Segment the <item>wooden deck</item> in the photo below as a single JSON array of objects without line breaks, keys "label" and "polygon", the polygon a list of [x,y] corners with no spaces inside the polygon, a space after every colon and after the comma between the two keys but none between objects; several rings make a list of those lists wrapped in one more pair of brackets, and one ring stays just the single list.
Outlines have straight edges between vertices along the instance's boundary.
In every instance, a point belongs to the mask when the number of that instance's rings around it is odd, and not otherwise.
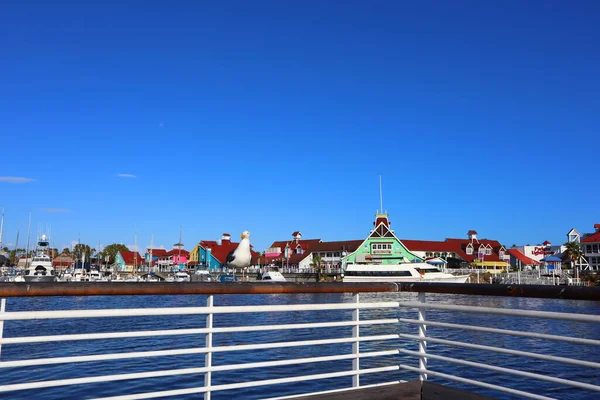
[{"label": "wooden deck", "polygon": [[296,397],[293,399],[302,400],[405,400],[494,400],[493,398],[479,395],[470,392],[449,387],[425,381],[421,389],[421,381],[413,381],[409,382],[382,386],[377,387],[345,391],[333,393]]}]

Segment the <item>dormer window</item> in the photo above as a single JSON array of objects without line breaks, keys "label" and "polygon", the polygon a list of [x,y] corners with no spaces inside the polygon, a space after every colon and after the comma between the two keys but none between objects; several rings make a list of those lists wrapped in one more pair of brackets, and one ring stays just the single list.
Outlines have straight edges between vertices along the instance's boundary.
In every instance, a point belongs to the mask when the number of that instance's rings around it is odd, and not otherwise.
[{"label": "dormer window", "polygon": [[473,254],[473,248],[472,246],[468,246],[466,249],[466,254],[471,255]]}]

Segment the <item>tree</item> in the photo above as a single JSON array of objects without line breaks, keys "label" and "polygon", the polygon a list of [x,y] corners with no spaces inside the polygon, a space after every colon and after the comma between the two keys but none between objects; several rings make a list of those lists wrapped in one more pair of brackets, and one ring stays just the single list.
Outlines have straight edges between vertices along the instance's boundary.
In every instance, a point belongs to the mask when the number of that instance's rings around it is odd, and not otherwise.
[{"label": "tree", "polygon": [[116,255],[119,251],[129,251],[129,250],[126,245],[120,244],[118,244],[114,243],[116,244],[111,244],[105,247],[103,251],[101,253],[102,258],[104,259],[109,256],[109,263],[113,263],[115,259]]},{"label": "tree", "polygon": [[69,248],[65,248],[63,249],[61,254],[63,254],[70,255],[71,253],[70,249]]},{"label": "tree", "polygon": [[10,252],[9,251],[8,247],[3,247],[2,250],[2,252],[6,253]]},{"label": "tree", "polygon": [[59,255],[58,250],[57,248],[51,248],[49,252],[49,256],[53,259]]},{"label": "tree", "polygon": [[78,244],[74,246],[73,251],[73,258],[74,256],[76,262],[81,261],[83,255],[85,257],[84,261],[89,261],[91,256],[95,253],[95,249],[91,248],[89,245],[85,244]]},{"label": "tree", "polygon": [[579,278],[579,272],[575,262],[580,261],[583,255],[579,242],[568,242],[563,245],[566,247],[565,253],[571,261],[573,267],[574,273],[575,278]]},{"label": "tree", "polygon": [[321,256],[319,255],[313,255],[312,261],[311,265],[316,269],[320,269],[322,261],[323,261]]}]

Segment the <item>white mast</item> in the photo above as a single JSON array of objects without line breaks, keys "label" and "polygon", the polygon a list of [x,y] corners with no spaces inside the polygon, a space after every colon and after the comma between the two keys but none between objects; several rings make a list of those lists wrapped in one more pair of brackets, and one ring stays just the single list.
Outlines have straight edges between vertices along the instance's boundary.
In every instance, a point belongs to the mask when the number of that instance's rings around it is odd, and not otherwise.
[{"label": "white mast", "polygon": [[153,239],[154,235],[152,233],[151,238],[151,244],[149,252],[149,264],[148,268],[149,272],[152,266],[153,257],[152,259],[153,248]]},{"label": "white mast", "polygon": [[28,268],[29,258],[28,259],[29,247],[30,236],[31,220],[31,213],[30,211],[29,217],[28,232],[26,248],[26,263],[25,268]]},{"label": "white mast", "polygon": [[380,194],[380,213],[384,213],[383,206],[382,188],[382,178],[380,174],[379,178]]},{"label": "white mast", "polygon": [[[182,240],[182,225],[180,225],[180,234],[179,239],[178,259],[178,263],[182,262],[181,261],[181,257],[180,256],[181,252]],[[178,268],[176,269],[179,269],[179,265]]]},{"label": "white mast", "polygon": [[135,231],[134,234],[134,252],[133,256],[134,260],[134,267],[133,274],[136,275],[137,269],[137,255],[138,251],[137,244],[137,231]]}]

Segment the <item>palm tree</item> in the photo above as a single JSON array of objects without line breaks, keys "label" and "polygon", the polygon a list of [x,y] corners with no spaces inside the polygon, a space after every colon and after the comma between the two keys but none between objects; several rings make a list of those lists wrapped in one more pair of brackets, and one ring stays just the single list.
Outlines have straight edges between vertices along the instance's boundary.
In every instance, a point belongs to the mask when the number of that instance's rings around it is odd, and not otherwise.
[{"label": "palm tree", "polygon": [[320,269],[322,261],[322,257],[321,256],[317,254],[318,255],[313,255],[312,262],[311,264],[313,268],[318,269]]},{"label": "palm tree", "polygon": [[322,261],[323,261],[321,256],[317,254],[315,254],[314,256],[313,254],[312,262],[311,264],[314,269],[318,271],[318,276],[317,280],[320,281],[321,277],[321,265]]},{"label": "palm tree", "polygon": [[563,245],[566,247],[565,253],[571,261],[573,268],[575,277],[579,279],[579,272],[575,263],[581,259],[583,255],[579,242],[568,242]]}]

